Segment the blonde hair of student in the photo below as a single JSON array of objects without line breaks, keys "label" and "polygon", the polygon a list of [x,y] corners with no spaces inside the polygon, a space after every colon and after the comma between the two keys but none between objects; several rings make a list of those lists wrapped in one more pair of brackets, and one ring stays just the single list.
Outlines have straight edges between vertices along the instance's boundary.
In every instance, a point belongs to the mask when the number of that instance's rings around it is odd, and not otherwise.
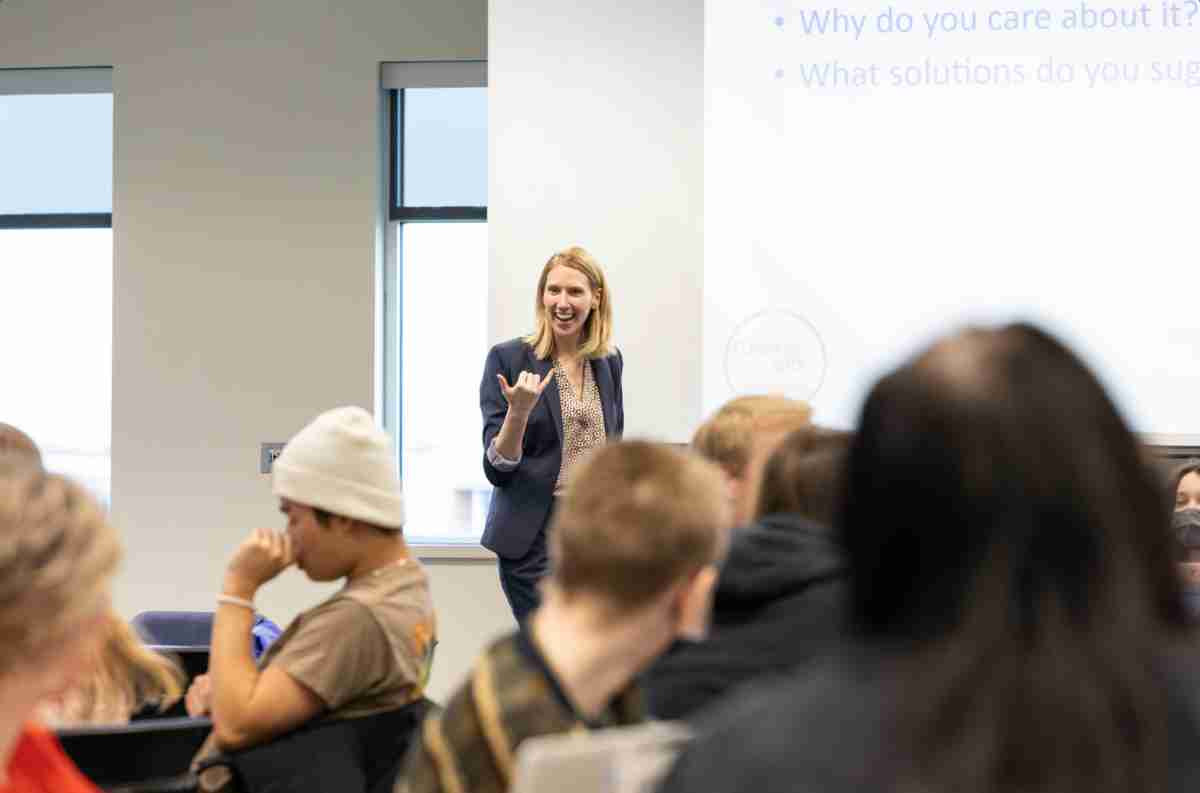
[{"label": "blonde hair of student", "polygon": [[78,635],[80,628],[99,616],[107,605],[109,583],[122,555],[117,535],[99,504],[80,486],[63,477],[28,466],[0,466],[0,675],[11,673],[16,665],[36,664],[39,659],[49,659]]},{"label": "blonde hair of student", "polygon": [[29,435],[11,424],[0,422],[0,459],[5,459],[9,464],[23,462],[39,469],[42,465],[42,459],[40,451]]},{"label": "blonde hair of student", "polygon": [[601,358],[611,353],[612,317],[611,294],[602,268],[597,260],[582,247],[573,246],[556,253],[546,262],[539,277],[535,297],[535,318],[534,331],[523,339],[532,347],[535,356],[542,360],[550,359],[556,353],[554,334],[549,315],[543,302],[543,296],[549,274],[555,267],[562,266],[578,271],[588,279],[590,289],[597,296],[598,306],[590,312],[583,329],[578,352],[585,358]]},{"label": "blonde hair of student", "polygon": [[707,459],[720,465],[730,477],[739,478],[743,476],[750,458],[756,432],[787,432],[811,422],[812,410],[808,403],[773,394],[740,396],[727,402],[696,430],[691,443],[692,448]]},{"label": "blonde hair of student", "polygon": [[183,694],[184,673],[172,660],[148,648],[124,619],[112,612],[106,622],[104,642],[92,653],[83,679],[42,711],[43,719],[58,726],[123,723],[143,707],[156,706],[160,712],[174,704]]},{"label": "blonde hair of student", "polygon": [[628,441],[601,447],[575,467],[550,533],[553,582],[565,593],[587,593],[603,597],[620,613],[635,610],[683,579],[718,561],[727,550],[730,516],[721,469],[693,454],[645,441]]}]

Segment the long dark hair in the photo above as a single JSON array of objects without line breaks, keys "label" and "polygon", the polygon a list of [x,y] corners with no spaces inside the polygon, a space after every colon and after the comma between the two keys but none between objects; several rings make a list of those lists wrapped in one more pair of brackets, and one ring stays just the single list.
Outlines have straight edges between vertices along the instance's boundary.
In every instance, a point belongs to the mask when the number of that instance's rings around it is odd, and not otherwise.
[{"label": "long dark hair", "polygon": [[889,650],[907,681],[896,709],[897,739],[912,761],[905,782],[926,790],[1112,792],[1161,789],[1166,767],[1165,707],[1154,669],[1167,637],[1185,630],[1188,622],[1158,486],[1133,436],[1099,382],[1073,354],[1051,336],[1026,324],[990,331],[972,330],[936,345],[877,384],[865,403],[848,462],[835,522],[851,569],[850,611],[853,630],[865,643]]}]

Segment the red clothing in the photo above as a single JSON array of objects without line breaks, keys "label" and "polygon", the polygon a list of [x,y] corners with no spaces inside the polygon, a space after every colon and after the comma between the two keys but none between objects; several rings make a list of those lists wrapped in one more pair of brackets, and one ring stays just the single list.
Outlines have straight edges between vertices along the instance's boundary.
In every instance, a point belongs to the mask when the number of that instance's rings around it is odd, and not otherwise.
[{"label": "red clothing", "polygon": [[0,785],[0,793],[99,793],[98,788],[82,774],[65,754],[54,734],[42,727],[28,725],[18,739],[7,769],[7,782]]}]

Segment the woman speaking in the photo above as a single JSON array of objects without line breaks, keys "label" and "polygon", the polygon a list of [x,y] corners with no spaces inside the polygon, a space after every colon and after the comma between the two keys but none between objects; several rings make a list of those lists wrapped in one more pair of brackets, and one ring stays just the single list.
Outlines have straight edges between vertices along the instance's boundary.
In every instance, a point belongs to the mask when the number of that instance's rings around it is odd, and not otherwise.
[{"label": "woman speaking", "polygon": [[498,344],[489,351],[480,388],[480,401],[483,420],[484,472],[494,489],[481,544],[498,555],[501,584],[515,618],[520,622],[541,602],[537,584],[547,570],[546,530],[556,497],[563,491],[569,468],[590,449],[620,436],[623,430],[622,363],[620,352],[610,347],[612,328],[611,298],[604,275],[597,261],[581,247],[571,247],[552,256],[542,269],[537,285],[534,330],[530,335]]}]

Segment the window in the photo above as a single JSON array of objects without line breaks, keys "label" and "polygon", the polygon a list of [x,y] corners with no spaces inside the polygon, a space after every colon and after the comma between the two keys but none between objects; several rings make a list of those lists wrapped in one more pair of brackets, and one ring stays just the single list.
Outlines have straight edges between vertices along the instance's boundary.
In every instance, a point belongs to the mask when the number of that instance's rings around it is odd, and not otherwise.
[{"label": "window", "polygon": [[3,308],[0,312],[0,346],[4,350],[0,379],[0,420],[26,430],[42,450],[47,468],[77,478],[107,504],[110,494],[112,339],[112,188],[113,104],[109,69],[39,69],[35,70],[0,70],[0,189],[0,273],[4,286]]},{"label": "window", "polygon": [[383,385],[384,423],[397,442],[406,503],[406,534],[410,543],[421,545],[477,545],[492,490],[482,471],[481,423],[478,402],[479,378],[489,344],[487,333],[487,102],[484,64],[477,62],[385,64],[382,81],[388,92],[388,227],[384,260]]}]

